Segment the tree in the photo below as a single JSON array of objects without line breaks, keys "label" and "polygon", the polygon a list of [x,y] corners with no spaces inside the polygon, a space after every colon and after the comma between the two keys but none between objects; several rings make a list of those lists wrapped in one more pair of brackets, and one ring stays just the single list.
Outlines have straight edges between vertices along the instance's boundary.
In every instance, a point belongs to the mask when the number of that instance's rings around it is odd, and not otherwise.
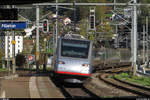
[{"label": "tree", "polygon": [[88,39],[92,40],[94,45],[95,45],[96,41],[95,38],[95,33],[96,32],[92,31],[88,34]]},{"label": "tree", "polygon": [[3,54],[1,47],[0,49],[0,63],[3,63],[1,62],[2,60],[3,55],[4,57],[4,52]]},{"label": "tree", "polygon": [[31,54],[35,54],[36,52],[36,45],[34,45],[32,50],[31,53]]},{"label": "tree", "polygon": [[[1,47],[0,50],[0,63],[3,63],[1,62],[3,57],[5,56],[5,52],[4,54]],[[0,41],[1,43],[1,38]]]},{"label": "tree", "polygon": [[[100,32],[98,36],[101,37],[105,38],[106,39],[112,39],[112,38],[114,35],[113,36],[114,32],[113,34],[113,29],[109,24],[109,22],[106,22],[105,20],[105,22],[98,25],[97,27],[97,31]],[[101,26],[101,24],[102,24],[102,25]]]},{"label": "tree", "polygon": [[19,14],[28,19],[32,21],[35,21],[36,17],[34,16],[36,16],[35,9],[20,9],[19,12]]},{"label": "tree", "polygon": [[[108,6],[100,6],[96,7],[96,16],[97,14],[96,19],[101,21],[102,22],[103,22],[105,17],[105,13],[107,12]],[[102,3],[105,3],[107,1],[105,0],[101,0]],[[98,1],[100,0],[96,0]]]},{"label": "tree", "polygon": [[16,57],[16,66],[20,67],[24,65],[26,61],[26,59],[24,55],[20,54],[19,53]]},{"label": "tree", "polygon": [[85,37],[86,37],[88,33],[87,34],[87,30],[86,32],[87,28],[86,19],[82,19],[81,21],[80,28],[80,34]]}]

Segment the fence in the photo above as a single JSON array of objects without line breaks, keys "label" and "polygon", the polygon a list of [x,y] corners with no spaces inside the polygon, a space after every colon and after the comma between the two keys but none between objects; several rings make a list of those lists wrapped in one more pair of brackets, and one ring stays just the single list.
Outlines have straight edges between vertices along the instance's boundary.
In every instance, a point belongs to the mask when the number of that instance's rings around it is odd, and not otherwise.
[{"label": "fence", "polygon": [[93,51],[93,58],[94,60],[109,61],[116,61],[119,62],[117,61],[122,62],[130,62],[131,60],[131,50],[127,49],[112,49],[108,48],[110,49],[106,48],[100,48],[102,49],[94,50]]}]

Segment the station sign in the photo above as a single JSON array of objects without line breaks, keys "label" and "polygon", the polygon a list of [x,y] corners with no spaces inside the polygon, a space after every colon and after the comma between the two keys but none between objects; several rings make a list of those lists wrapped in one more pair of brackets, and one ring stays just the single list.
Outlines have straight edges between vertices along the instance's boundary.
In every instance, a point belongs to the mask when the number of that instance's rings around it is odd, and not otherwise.
[{"label": "station sign", "polygon": [[16,29],[20,30],[21,29],[25,29],[27,27],[27,23],[25,22],[0,22],[0,29],[5,30]]}]

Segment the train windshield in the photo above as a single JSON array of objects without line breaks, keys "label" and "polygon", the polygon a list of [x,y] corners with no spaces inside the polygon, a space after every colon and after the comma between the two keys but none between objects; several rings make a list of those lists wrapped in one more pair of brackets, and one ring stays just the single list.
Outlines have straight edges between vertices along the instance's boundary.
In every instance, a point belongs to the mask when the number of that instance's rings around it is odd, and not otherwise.
[{"label": "train windshield", "polygon": [[85,41],[73,40],[62,39],[61,50],[61,56],[65,57],[69,57],[82,58],[86,58],[84,59],[88,58],[89,48],[90,42],[89,41]]}]

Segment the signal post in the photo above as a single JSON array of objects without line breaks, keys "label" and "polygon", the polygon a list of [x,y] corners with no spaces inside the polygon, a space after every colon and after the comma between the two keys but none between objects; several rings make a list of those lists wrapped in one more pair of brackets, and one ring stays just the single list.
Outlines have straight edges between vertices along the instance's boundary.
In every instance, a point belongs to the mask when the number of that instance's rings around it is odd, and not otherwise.
[{"label": "signal post", "polygon": [[36,7],[36,55],[35,53],[36,57],[36,71],[39,72],[39,58],[40,54],[39,45],[39,25],[40,15],[39,14],[40,10],[38,4]]}]

